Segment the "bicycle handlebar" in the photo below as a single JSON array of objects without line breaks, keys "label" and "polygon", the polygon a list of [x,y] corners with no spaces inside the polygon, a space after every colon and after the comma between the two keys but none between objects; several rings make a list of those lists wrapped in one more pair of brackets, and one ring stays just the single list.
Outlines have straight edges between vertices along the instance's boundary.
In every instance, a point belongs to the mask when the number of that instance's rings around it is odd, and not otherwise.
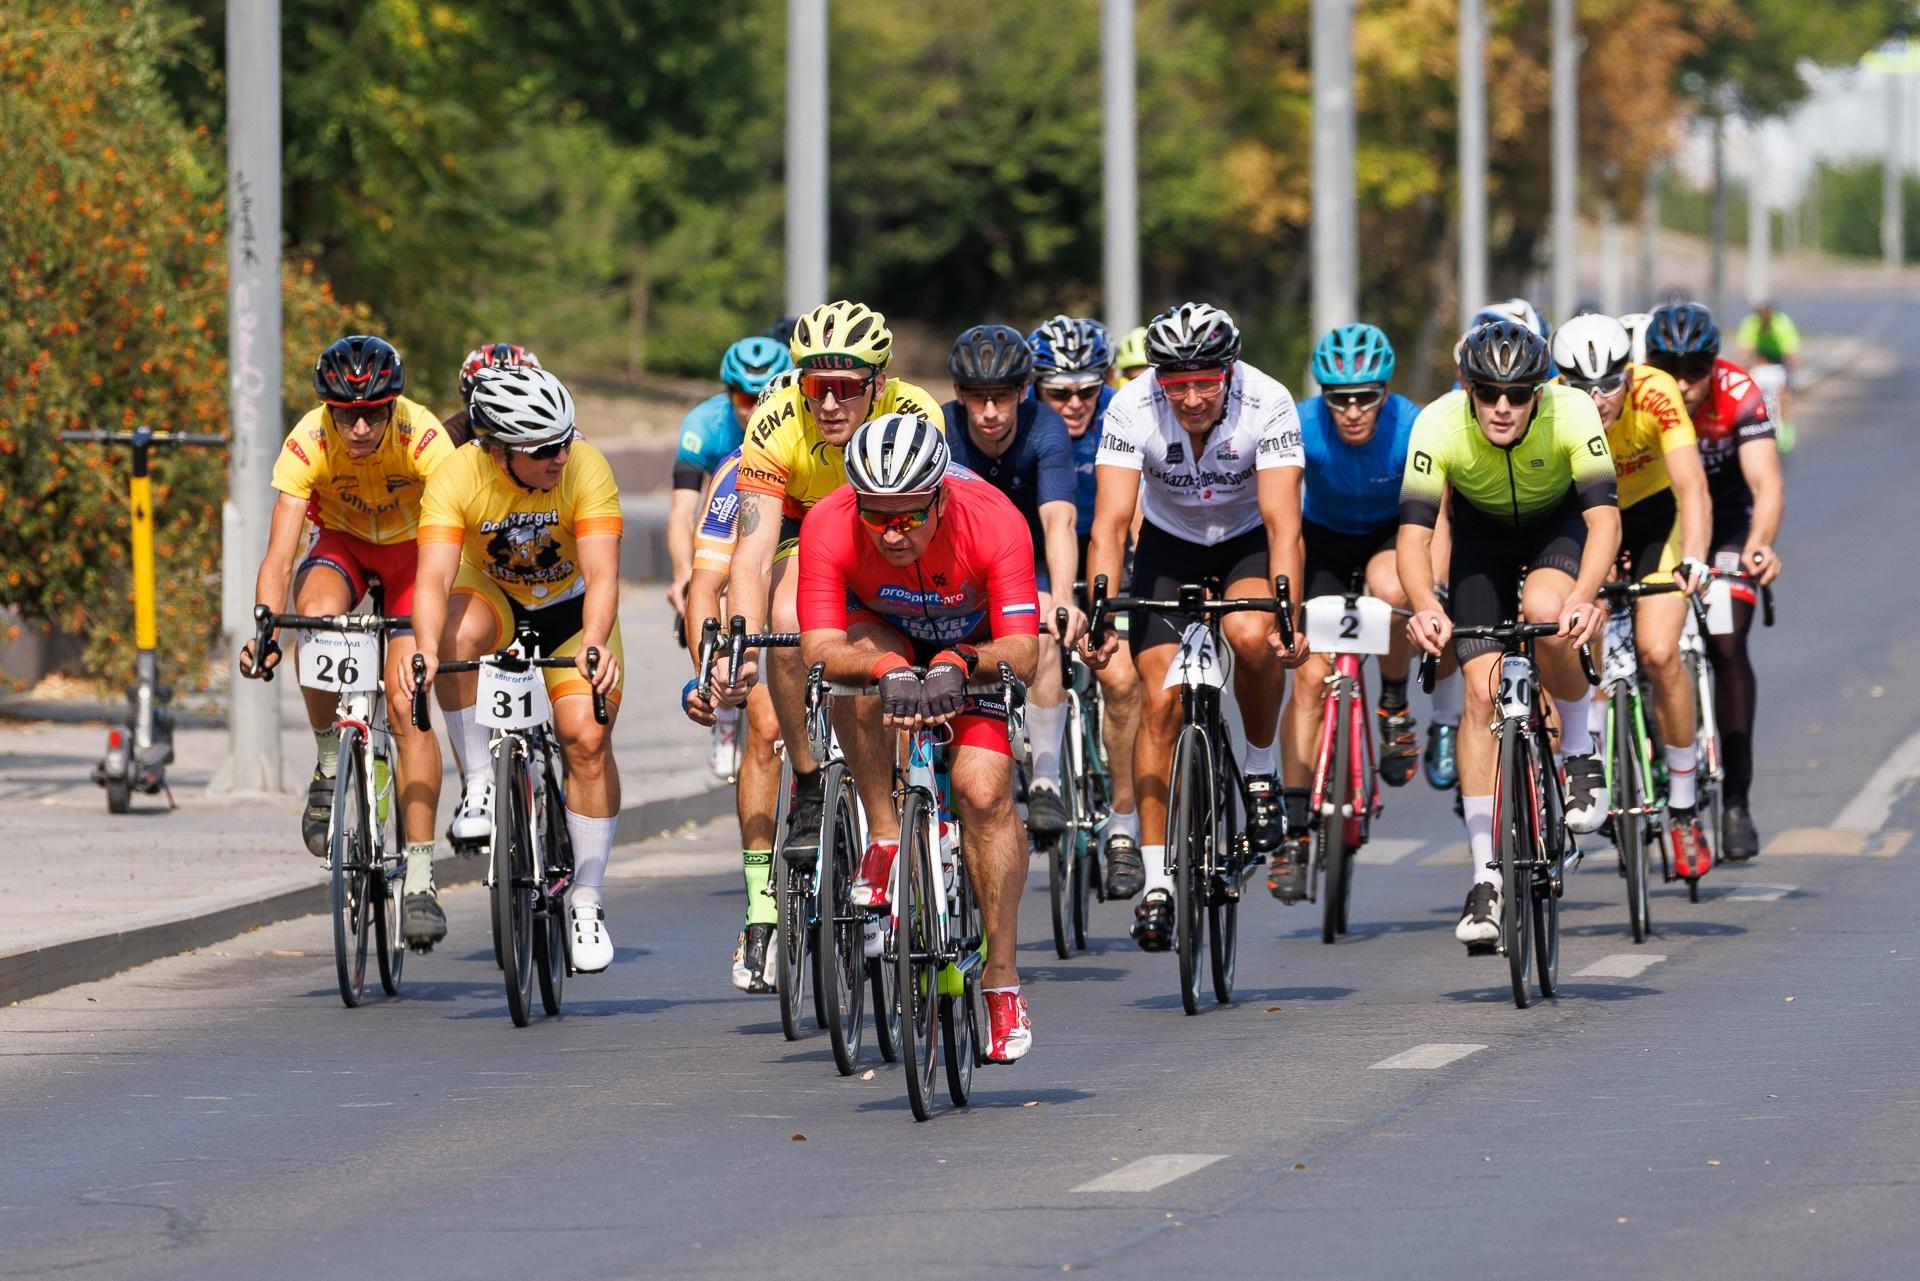
[{"label": "bicycle handlebar", "polygon": [[255,675],[269,683],[273,680],[275,668],[264,666],[266,658],[284,652],[271,634],[279,628],[346,633],[370,633],[411,629],[412,622],[410,617],[355,613],[327,616],[313,616],[290,613],[276,613],[263,603],[254,608],[255,636],[251,651],[253,658],[252,671],[242,664],[242,674],[251,678]]},{"label": "bicycle handlebar", "polygon": [[[476,659],[450,661],[439,665],[437,675],[473,672],[489,665],[516,672],[538,669],[574,668],[576,664],[574,657],[528,658],[505,650]],[[415,682],[410,719],[417,730],[426,731],[430,729],[425,679],[425,658],[416,652],[411,660]],[[604,693],[595,688],[592,692],[594,720],[603,726],[608,720]],[[597,647],[589,647],[584,651],[588,678],[591,683],[597,673],[601,653]]]},{"label": "bicycle handlebar", "polygon": [[1733,571],[1710,568],[1708,572],[1710,577],[1724,579],[1730,582],[1744,582],[1757,586],[1759,593],[1763,626],[1769,628],[1774,626],[1776,620],[1774,598],[1770,584],[1763,585],[1758,583],[1754,575],[1743,571]]},{"label": "bicycle handlebar", "polygon": [[[1507,649],[1525,641],[1559,635],[1559,623],[1510,622],[1501,624],[1458,627],[1452,631],[1452,640],[1481,639],[1494,641]],[[1438,657],[1422,651],[1419,676],[1422,691],[1431,694],[1437,669]],[[1590,644],[1581,646],[1577,649],[1583,673],[1591,687],[1599,685],[1599,673],[1594,664]]]},{"label": "bicycle handlebar", "polygon": [[[1609,582],[1602,585],[1599,596],[1611,605],[1623,605],[1643,597],[1685,592],[1677,581],[1658,582]],[[1705,603],[1698,594],[1687,593],[1686,598],[1698,628],[1703,635],[1708,629]]]},{"label": "bicycle handlebar", "polygon": [[1269,612],[1275,614],[1276,628],[1289,651],[1294,647],[1296,635],[1289,581],[1285,575],[1275,577],[1275,596],[1269,599],[1216,600],[1204,597],[1204,588],[1198,584],[1182,584],[1176,600],[1155,600],[1140,598],[1107,596],[1108,581],[1105,575],[1095,575],[1088,642],[1089,649],[1097,649],[1105,642],[1108,617],[1114,613],[1135,611],[1169,613],[1200,619],[1238,612]]},{"label": "bicycle handlebar", "polygon": [[133,431],[104,431],[100,430],[64,431],[59,434],[61,440],[72,442],[110,444],[130,444],[143,443],[151,445],[173,444],[182,445],[226,445],[230,443],[229,437],[203,433],[155,432],[148,429],[138,429]]}]

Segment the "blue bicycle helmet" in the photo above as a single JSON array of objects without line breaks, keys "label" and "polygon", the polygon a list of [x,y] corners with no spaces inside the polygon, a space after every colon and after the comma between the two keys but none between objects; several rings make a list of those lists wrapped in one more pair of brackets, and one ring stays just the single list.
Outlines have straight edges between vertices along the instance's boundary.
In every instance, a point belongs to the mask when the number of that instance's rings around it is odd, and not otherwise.
[{"label": "blue bicycle helmet", "polygon": [[735,342],[725,352],[720,369],[720,379],[726,386],[757,396],[775,375],[792,367],[792,361],[785,344],[764,336],[752,336]]},{"label": "blue bicycle helmet", "polygon": [[1693,355],[1717,357],[1722,345],[1721,333],[1710,310],[1699,303],[1683,302],[1661,306],[1653,312],[1645,331],[1645,348],[1649,356],[1660,355],[1678,357]]},{"label": "blue bicycle helmet", "polygon": [[1106,327],[1095,320],[1057,315],[1029,333],[1026,340],[1033,354],[1035,376],[1044,378],[1056,375],[1106,375],[1113,362],[1113,348]]},{"label": "blue bicycle helmet", "polygon": [[1325,387],[1389,383],[1395,369],[1395,354],[1389,339],[1381,329],[1371,324],[1355,322],[1340,326],[1326,334],[1315,347],[1312,357],[1312,373],[1316,382]]}]

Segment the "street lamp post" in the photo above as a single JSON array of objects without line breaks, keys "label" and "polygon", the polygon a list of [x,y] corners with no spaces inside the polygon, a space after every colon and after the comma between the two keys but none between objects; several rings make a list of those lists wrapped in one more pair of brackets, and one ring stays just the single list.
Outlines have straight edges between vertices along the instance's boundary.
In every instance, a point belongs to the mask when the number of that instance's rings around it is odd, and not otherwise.
[{"label": "street lamp post", "polygon": [[1133,0],[1102,0],[1101,51],[1103,122],[1104,272],[1106,320],[1116,339],[1139,324],[1141,311],[1138,236],[1138,206],[1136,146],[1136,68]]},{"label": "street lamp post", "polygon": [[1313,0],[1311,34],[1312,103],[1312,174],[1313,324],[1316,337],[1339,325],[1358,319],[1357,274],[1357,228],[1355,186],[1355,113],[1352,48],[1353,0]]},{"label": "street lamp post", "polygon": [[1484,55],[1485,26],[1483,0],[1458,0],[1458,80],[1459,284],[1459,310],[1462,327],[1487,298],[1487,154],[1486,89]]},{"label": "street lamp post", "polygon": [[800,314],[828,300],[828,231],[827,0],[788,0],[786,163],[786,303],[789,314]]}]

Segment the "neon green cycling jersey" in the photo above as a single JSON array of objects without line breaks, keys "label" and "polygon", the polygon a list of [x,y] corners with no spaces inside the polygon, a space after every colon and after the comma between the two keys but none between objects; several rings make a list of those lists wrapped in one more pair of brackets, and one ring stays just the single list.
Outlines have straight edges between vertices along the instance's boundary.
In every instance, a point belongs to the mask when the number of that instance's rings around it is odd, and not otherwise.
[{"label": "neon green cycling jersey", "polygon": [[1540,388],[1540,401],[1523,437],[1506,449],[1491,443],[1481,430],[1465,390],[1454,390],[1425,407],[1413,423],[1401,493],[1401,522],[1434,527],[1446,488],[1486,516],[1521,526],[1546,516],[1574,492],[1582,509],[1617,504],[1616,480],[1611,452],[1597,411],[1588,393],[1550,383]]}]

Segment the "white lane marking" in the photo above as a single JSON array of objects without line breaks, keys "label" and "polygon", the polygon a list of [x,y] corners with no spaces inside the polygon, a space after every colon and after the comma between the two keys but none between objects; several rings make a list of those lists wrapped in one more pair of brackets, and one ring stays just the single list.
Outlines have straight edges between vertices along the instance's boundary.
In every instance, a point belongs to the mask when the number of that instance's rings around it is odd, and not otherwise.
[{"label": "white lane marking", "polygon": [[1470,861],[1468,844],[1464,841],[1458,841],[1445,846],[1435,853],[1421,860],[1419,866],[1456,865],[1467,865]]},{"label": "white lane marking", "polygon": [[1732,900],[1767,902],[1776,901],[1795,891],[1796,886],[1760,884],[1753,883],[1740,885],[1729,893],[1726,897]]},{"label": "white lane marking", "polygon": [[1667,959],[1666,955],[1638,952],[1609,954],[1577,972],[1574,977],[1634,978]]},{"label": "white lane marking", "polygon": [[1488,1048],[1485,1044],[1454,1043],[1430,1043],[1420,1045],[1370,1065],[1370,1069],[1405,1070],[1423,1070],[1437,1068],[1456,1061]]},{"label": "white lane marking", "polygon": [[1915,779],[1920,777],[1920,732],[1916,732],[1897,748],[1834,819],[1831,826],[1841,829],[1853,829],[1876,832],[1887,823],[1899,794]]},{"label": "white lane marking", "polygon": [[1134,1192],[1150,1191],[1195,1172],[1224,1158],[1224,1154],[1163,1154],[1142,1158],[1071,1189],[1078,1193]]},{"label": "white lane marking", "polygon": [[1372,839],[1355,855],[1355,862],[1361,865],[1388,865],[1395,864],[1426,845],[1426,841],[1410,839]]}]

